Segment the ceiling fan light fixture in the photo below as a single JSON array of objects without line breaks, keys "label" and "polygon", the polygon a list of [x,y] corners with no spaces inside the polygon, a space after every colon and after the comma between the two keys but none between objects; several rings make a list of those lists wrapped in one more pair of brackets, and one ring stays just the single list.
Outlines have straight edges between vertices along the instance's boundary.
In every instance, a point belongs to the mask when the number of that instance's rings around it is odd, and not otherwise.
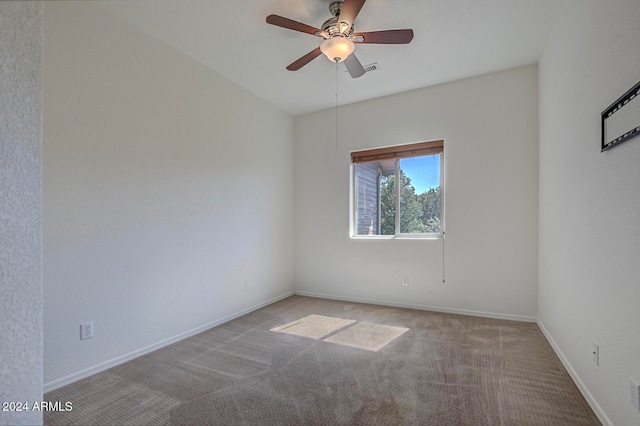
[{"label": "ceiling fan light fixture", "polygon": [[355,49],[355,44],[348,38],[340,36],[335,36],[325,40],[321,43],[320,48],[321,52],[332,62],[343,62],[348,56],[352,54]]},{"label": "ceiling fan light fixture", "polygon": [[325,21],[320,29],[282,16],[272,14],[267,16],[266,21],[269,24],[295,31],[312,35],[323,39],[320,45],[288,65],[286,69],[290,71],[296,71],[323,54],[332,62],[344,62],[348,72],[352,78],[357,78],[363,75],[366,71],[354,53],[355,43],[382,44],[408,44],[413,38],[413,29],[401,29],[372,31],[361,33],[355,33],[354,22],[366,0],[322,0],[332,2],[329,7],[332,17]]}]

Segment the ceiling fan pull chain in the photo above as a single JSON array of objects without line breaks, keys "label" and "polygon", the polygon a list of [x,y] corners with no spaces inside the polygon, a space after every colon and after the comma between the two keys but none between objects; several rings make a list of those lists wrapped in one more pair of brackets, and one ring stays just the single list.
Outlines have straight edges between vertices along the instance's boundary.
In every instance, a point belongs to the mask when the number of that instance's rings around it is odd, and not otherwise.
[{"label": "ceiling fan pull chain", "polygon": [[338,148],[338,61],[336,59],[335,64],[335,118],[335,137],[336,151]]}]

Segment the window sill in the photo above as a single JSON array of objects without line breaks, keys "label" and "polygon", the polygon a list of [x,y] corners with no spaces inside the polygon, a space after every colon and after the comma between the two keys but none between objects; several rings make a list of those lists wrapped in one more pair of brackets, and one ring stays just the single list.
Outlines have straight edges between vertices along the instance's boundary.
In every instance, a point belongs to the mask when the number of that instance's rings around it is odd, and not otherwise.
[{"label": "window sill", "polygon": [[354,236],[350,236],[350,239],[355,240],[443,240],[443,234],[406,234],[404,235],[376,235],[368,236],[364,235]]}]

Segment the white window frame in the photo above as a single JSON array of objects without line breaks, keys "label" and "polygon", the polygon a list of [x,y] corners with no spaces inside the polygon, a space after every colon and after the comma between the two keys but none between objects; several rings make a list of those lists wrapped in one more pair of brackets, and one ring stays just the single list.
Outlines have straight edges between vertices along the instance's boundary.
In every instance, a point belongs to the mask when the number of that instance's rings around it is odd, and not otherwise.
[{"label": "white window frame", "polygon": [[[400,159],[409,157],[398,156],[394,158],[395,174],[395,192],[396,198],[395,225],[396,235],[357,235],[357,226],[356,219],[358,203],[356,186],[357,184],[356,168],[357,162],[350,162],[350,184],[349,235],[351,239],[360,239],[364,240],[377,239],[387,240],[396,239],[442,239],[444,234],[445,226],[445,164],[444,160],[445,154],[444,140],[432,141],[433,142],[442,142],[442,151],[440,154],[440,177],[440,231],[435,233],[400,233],[400,221],[401,217],[400,210]],[[399,145],[384,147],[389,148],[407,147],[414,144],[408,145]],[[425,154],[423,155],[416,155],[413,157],[421,157],[435,154]],[[354,151],[350,153],[353,156]]]}]

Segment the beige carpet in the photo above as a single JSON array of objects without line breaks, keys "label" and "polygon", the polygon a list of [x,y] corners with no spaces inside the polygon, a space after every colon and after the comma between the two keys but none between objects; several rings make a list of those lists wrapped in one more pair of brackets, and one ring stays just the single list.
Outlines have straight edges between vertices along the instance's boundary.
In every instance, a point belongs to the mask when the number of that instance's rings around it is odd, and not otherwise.
[{"label": "beige carpet", "polygon": [[344,319],[314,314],[313,314],[300,319],[272,329],[270,331],[285,333],[314,339],[320,339],[348,325],[355,323],[355,320]]},{"label": "beige carpet", "polygon": [[[313,314],[269,330],[313,339],[321,339],[326,336],[322,341],[366,350],[377,351],[410,329],[391,326],[364,322],[353,325],[357,321],[347,319],[337,318],[321,315]],[[335,334],[335,332],[342,329],[343,330]]]},{"label": "beige carpet", "polygon": [[378,351],[410,329],[407,328],[362,322],[350,327],[343,331],[327,338],[323,341],[371,351]]},{"label": "beige carpet", "polygon": [[[44,422],[48,425],[392,425],[482,426],[595,425],[600,424],[537,326],[533,324],[294,296],[139,358],[46,394],[46,401],[73,402],[73,410],[69,412],[44,412]],[[377,351],[367,350],[271,330],[319,313],[324,316],[358,322],[346,328],[334,329],[326,339],[333,339],[368,323],[408,329]],[[351,335],[346,341],[353,342],[359,339]]]}]

